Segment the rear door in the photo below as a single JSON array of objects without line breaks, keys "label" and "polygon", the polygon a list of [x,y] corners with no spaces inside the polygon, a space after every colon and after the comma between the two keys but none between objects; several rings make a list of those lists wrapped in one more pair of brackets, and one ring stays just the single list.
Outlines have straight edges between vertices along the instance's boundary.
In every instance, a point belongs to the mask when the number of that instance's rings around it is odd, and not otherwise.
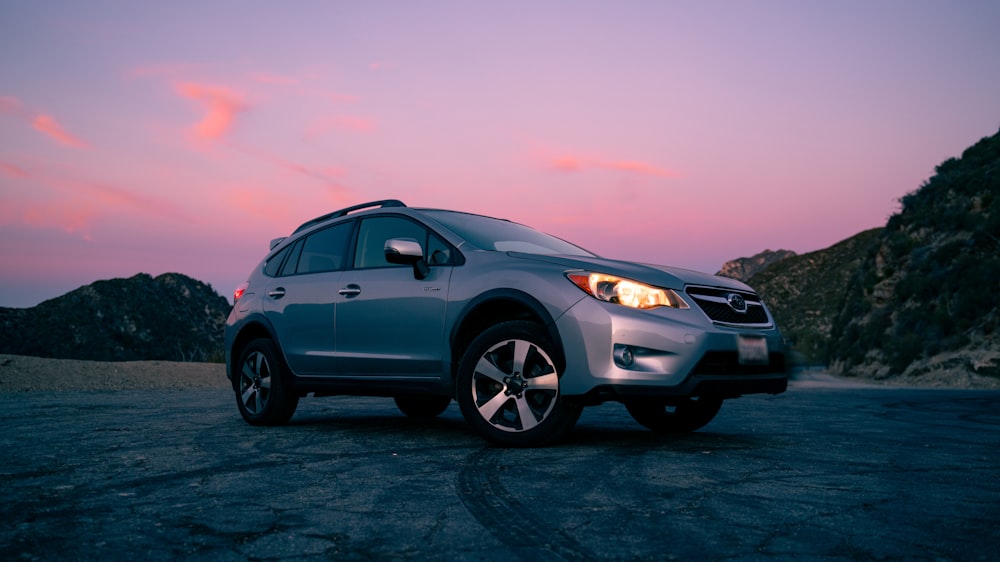
[{"label": "rear door", "polygon": [[278,341],[289,367],[297,376],[334,375],[337,369],[335,354],[335,310],[343,270],[346,266],[348,246],[353,232],[354,221],[348,221],[320,230],[297,242],[284,262],[277,277],[272,278],[263,301],[265,314],[277,333]]}]

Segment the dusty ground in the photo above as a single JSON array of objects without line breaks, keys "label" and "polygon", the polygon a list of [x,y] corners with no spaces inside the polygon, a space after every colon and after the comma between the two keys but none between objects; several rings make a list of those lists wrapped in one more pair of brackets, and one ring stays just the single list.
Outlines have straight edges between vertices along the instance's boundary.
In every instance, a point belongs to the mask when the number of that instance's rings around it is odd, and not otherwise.
[{"label": "dusty ground", "polygon": [[[229,388],[223,364],[159,361],[109,362],[42,358],[0,354],[0,392],[79,390],[85,391],[196,388]],[[971,375],[967,373],[949,373],[935,372],[913,377],[900,377],[889,380],[863,377],[848,377],[840,381],[892,386],[980,389],[1000,389],[1000,379]],[[813,381],[818,377],[832,377],[820,371],[808,371],[798,378]]]},{"label": "dusty ground", "polygon": [[52,391],[57,390],[137,390],[175,388],[229,388],[224,365],[213,363],[189,363],[161,361],[107,362],[42,358],[11,355],[0,355],[0,392]]}]

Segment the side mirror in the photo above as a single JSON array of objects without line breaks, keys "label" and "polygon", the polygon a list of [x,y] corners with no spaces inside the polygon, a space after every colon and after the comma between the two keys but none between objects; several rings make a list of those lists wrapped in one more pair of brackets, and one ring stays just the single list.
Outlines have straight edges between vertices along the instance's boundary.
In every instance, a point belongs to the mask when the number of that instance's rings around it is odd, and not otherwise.
[{"label": "side mirror", "polygon": [[387,262],[395,264],[412,265],[415,279],[424,279],[429,275],[430,271],[429,267],[424,258],[422,249],[420,245],[415,239],[409,238],[394,238],[386,241],[384,248],[384,254]]}]

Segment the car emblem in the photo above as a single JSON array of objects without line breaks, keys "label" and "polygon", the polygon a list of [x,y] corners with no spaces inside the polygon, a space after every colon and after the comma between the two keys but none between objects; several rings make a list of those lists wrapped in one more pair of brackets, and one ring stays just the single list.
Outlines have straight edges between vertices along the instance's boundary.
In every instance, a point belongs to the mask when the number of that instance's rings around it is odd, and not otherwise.
[{"label": "car emblem", "polygon": [[730,307],[735,311],[739,313],[745,313],[747,310],[747,305],[745,299],[740,295],[735,293],[731,293],[727,295],[727,301]]}]

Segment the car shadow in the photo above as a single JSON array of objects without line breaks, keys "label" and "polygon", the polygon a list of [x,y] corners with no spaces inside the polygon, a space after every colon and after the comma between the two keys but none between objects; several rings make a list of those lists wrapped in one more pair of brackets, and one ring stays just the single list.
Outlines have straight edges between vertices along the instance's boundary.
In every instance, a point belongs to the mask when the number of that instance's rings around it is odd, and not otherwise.
[{"label": "car shadow", "polygon": [[[431,418],[412,418],[395,411],[391,407],[362,411],[356,407],[345,409],[329,408],[297,414],[287,426],[324,433],[337,433],[348,432],[360,438],[369,439],[385,436],[408,441],[415,439],[431,439],[440,445],[442,440],[453,441],[455,445],[483,446],[492,447],[470,428],[454,403],[442,415]],[[713,431],[709,428],[689,433],[663,434],[650,431],[627,419],[613,416],[605,420],[591,416],[584,423],[580,423],[559,441],[546,445],[547,448],[639,448],[660,447],[683,451],[708,451],[752,449],[773,446],[772,439],[765,435],[754,435]]]}]

